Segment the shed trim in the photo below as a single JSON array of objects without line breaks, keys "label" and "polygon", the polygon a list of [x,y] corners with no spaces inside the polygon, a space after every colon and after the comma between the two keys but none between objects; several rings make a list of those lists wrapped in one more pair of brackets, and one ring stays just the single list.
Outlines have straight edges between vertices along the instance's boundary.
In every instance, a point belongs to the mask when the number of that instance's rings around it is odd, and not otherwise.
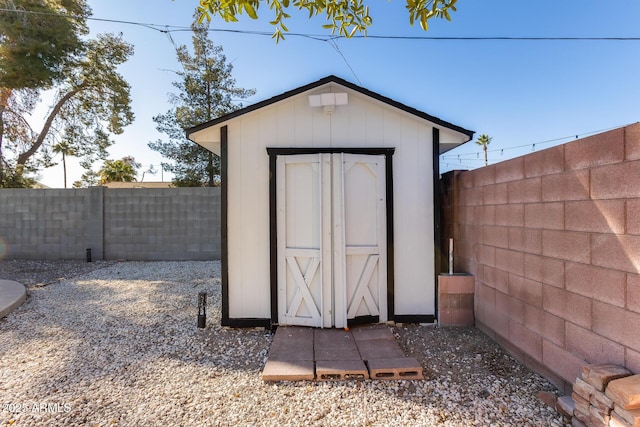
[{"label": "shed trim", "polygon": [[229,316],[229,301],[228,248],[228,131],[227,126],[222,126],[220,130],[221,145],[220,160],[221,190],[221,277],[222,281],[221,286],[222,299],[221,310],[221,326],[231,326]]},{"label": "shed trim", "polygon": [[441,225],[441,186],[438,149],[440,142],[440,130],[434,127],[432,131],[433,157],[433,196],[434,218],[434,289],[435,313],[438,313],[438,277],[441,268],[442,256],[440,249],[442,236]]},{"label": "shed trim", "polygon": [[393,319],[397,323],[425,323],[429,324],[435,322],[435,315],[398,315]]},{"label": "shed trim", "polygon": [[[394,234],[393,211],[393,175],[392,160],[395,148],[315,147],[267,147],[267,152],[269,156],[269,201],[270,223],[270,289],[271,321],[272,325],[278,324],[278,288],[277,279],[278,275],[277,256],[277,226],[276,191],[277,187],[276,176],[276,161],[278,156],[285,155],[339,153],[376,155],[385,155],[385,161],[386,204],[387,284],[387,311],[389,320],[394,320]],[[375,323],[380,320],[374,318],[377,316],[362,316],[351,320],[348,324],[352,325],[367,323]]]},{"label": "shed trim", "polygon": [[330,83],[337,83],[347,88],[365,95],[435,124],[466,135],[470,140],[473,138],[474,132],[451,123],[406,105],[380,94],[347,81],[334,75],[330,75],[319,80],[286,92],[268,99],[235,111],[217,118],[190,128],[186,129],[186,136],[190,139],[191,135],[196,132],[228,121],[235,118],[278,102],[291,97]]}]

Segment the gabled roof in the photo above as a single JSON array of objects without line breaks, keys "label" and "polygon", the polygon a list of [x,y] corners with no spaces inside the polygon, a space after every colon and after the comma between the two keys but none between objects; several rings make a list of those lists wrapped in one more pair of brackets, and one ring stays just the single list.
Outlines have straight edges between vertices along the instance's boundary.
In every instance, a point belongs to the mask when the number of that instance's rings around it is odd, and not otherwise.
[{"label": "gabled roof", "polygon": [[214,126],[259,109],[299,94],[330,83],[337,83],[347,88],[382,102],[435,124],[463,134],[468,136],[469,140],[473,139],[474,131],[468,130],[406,105],[367,89],[359,86],[333,75],[330,75],[319,80],[286,92],[268,99],[235,111],[217,118],[190,128],[186,129],[186,134],[187,138],[194,133],[209,127]]}]

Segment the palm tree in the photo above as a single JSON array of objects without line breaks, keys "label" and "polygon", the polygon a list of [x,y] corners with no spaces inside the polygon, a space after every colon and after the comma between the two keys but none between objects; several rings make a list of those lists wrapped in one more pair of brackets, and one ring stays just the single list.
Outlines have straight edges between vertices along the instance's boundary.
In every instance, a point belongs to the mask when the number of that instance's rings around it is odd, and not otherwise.
[{"label": "palm tree", "polygon": [[67,189],[67,178],[66,157],[67,155],[71,156],[75,156],[75,150],[67,141],[63,141],[56,144],[52,147],[54,153],[62,153],[62,159],[64,175],[64,188]]},{"label": "palm tree", "polygon": [[137,169],[139,166],[132,157],[126,157],[120,160],[105,160],[103,167],[98,172],[99,178],[99,183],[103,184],[111,182],[136,182]]},{"label": "palm tree", "polygon": [[489,165],[488,164],[487,155],[487,145],[491,142],[492,138],[493,137],[490,137],[486,134],[481,134],[475,142],[479,145],[483,146],[484,156],[485,166]]}]

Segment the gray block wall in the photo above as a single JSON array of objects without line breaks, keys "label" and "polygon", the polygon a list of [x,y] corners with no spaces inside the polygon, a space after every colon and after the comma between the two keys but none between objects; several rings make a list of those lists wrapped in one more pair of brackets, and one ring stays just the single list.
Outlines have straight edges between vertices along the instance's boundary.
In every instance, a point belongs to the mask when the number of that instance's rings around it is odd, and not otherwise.
[{"label": "gray block wall", "polygon": [[220,188],[121,189],[108,189],[101,186],[87,189],[0,189],[0,259],[85,259],[87,247],[91,249],[93,259],[161,260],[207,260],[220,258]]}]

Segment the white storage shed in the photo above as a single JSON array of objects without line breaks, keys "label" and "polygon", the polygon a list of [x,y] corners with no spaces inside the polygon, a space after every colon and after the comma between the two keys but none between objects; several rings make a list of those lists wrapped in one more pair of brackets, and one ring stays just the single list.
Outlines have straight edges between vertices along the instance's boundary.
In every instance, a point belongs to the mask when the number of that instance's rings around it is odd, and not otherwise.
[{"label": "white storage shed", "polygon": [[430,323],[435,320],[437,271],[436,248],[437,236],[436,215],[439,154],[471,140],[474,133],[334,76],[328,77],[186,130],[188,138],[221,156],[222,325],[244,327],[252,326],[297,325],[340,328],[355,324],[392,321]]}]

